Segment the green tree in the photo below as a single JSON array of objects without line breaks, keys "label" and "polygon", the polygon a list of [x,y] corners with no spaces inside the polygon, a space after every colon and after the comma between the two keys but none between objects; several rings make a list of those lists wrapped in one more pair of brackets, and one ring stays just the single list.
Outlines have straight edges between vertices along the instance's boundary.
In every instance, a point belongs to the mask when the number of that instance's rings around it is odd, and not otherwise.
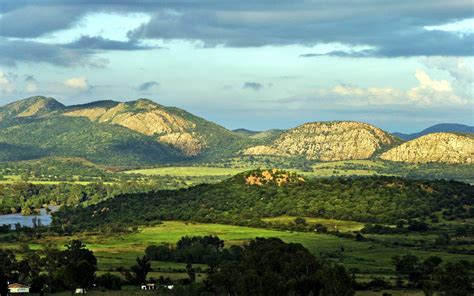
[{"label": "green tree", "polygon": [[143,258],[136,257],[136,263],[135,265],[131,267],[131,270],[134,274],[135,281],[140,284],[145,284],[147,275],[150,271],[152,271],[150,259],[146,256],[141,257]]}]

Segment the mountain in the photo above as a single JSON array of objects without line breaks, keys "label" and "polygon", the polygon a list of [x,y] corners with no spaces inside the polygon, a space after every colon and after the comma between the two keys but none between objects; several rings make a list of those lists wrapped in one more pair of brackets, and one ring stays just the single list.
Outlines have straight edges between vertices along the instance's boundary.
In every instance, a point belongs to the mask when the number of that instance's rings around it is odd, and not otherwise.
[{"label": "mountain", "polygon": [[[40,96],[35,96],[8,104],[0,108],[0,161],[13,161],[33,159],[44,157],[75,157],[84,158],[97,164],[117,166],[211,163],[229,163],[233,161],[241,161],[242,156],[264,155],[263,159],[268,162],[274,159],[282,159],[302,163],[310,161],[332,161],[375,158],[383,154],[384,159],[397,161],[416,162],[471,163],[471,152],[467,146],[470,142],[470,138],[461,135],[449,136],[449,140],[439,136],[421,141],[406,143],[396,149],[390,149],[401,143],[399,139],[376,127],[365,123],[346,121],[318,122],[308,123],[289,130],[278,130],[256,131],[241,129],[232,131],[178,108],[160,105],[148,99],[142,99],[126,102],[108,100],[70,106],[65,106],[53,98]],[[430,131],[450,127],[464,132],[471,131],[472,127],[457,125],[440,125],[424,130]],[[252,156],[244,159],[253,161]]]},{"label": "mountain", "polygon": [[0,140],[0,161],[11,161],[51,156],[83,157],[94,162],[111,165],[142,165],[175,163],[179,161],[216,158],[238,151],[250,141],[214,123],[205,120],[178,108],[162,106],[146,99],[141,99],[129,102],[99,101],[81,105],[65,106],[51,98],[41,97],[32,97],[12,103],[0,108],[1,119]]},{"label": "mountain", "polygon": [[368,159],[397,143],[396,139],[391,135],[371,125],[359,122],[339,121],[332,122],[320,122],[308,123],[282,133],[269,145],[261,145],[248,148],[242,151],[244,155],[271,155],[294,156],[303,156],[310,160],[329,161],[356,159]]},{"label": "mountain", "polygon": [[427,128],[420,132],[410,134],[398,133],[394,133],[392,134],[404,140],[410,140],[415,139],[424,135],[431,133],[445,132],[452,133],[470,133],[474,134],[474,126],[470,126],[461,124],[445,123],[441,123]]},{"label": "mountain", "polygon": [[214,123],[205,120],[180,109],[172,107],[165,107],[147,99],[140,99],[138,100],[124,103],[111,101],[101,101],[90,104],[68,107],[63,114],[70,117],[80,117],[89,119],[92,122],[103,124],[119,125],[139,133],[153,138],[159,142],[177,149],[186,157],[190,157],[203,156],[217,153],[216,149],[224,147],[230,148],[243,137],[235,134],[228,130]]},{"label": "mountain", "polygon": [[254,131],[242,128],[238,128],[240,129],[235,129],[231,131],[233,132],[240,135],[248,137],[252,136],[256,134],[260,133],[260,131]]},{"label": "mountain", "polygon": [[8,126],[8,125],[21,122],[24,118],[39,117],[48,114],[57,110],[61,110],[65,106],[53,98],[40,96],[35,96],[8,104],[0,108],[0,126]]},{"label": "mountain", "polygon": [[474,164],[474,136],[468,135],[449,133],[431,133],[402,144],[382,154],[381,158],[385,160],[413,163],[428,163],[433,162],[448,163],[455,164],[453,163]]}]

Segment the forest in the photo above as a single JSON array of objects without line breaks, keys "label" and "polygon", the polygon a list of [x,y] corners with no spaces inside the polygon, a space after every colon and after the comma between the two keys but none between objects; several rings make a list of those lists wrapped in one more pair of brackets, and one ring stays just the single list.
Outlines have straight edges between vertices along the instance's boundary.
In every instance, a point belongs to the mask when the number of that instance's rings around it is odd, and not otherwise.
[{"label": "forest", "polygon": [[264,170],[257,170],[236,175],[232,178],[216,184],[204,184],[177,190],[161,190],[145,193],[123,194],[88,207],[64,207],[54,215],[53,224],[59,227],[66,225],[74,230],[89,229],[108,223],[127,225],[136,225],[165,220],[177,220],[260,226],[260,218],[285,215],[307,217],[317,217],[373,223],[396,223],[400,220],[417,219],[435,220],[441,218],[447,220],[473,218],[474,189],[472,185],[454,181],[436,180],[427,181],[404,179],[396,177],[365,177],[314,179],[281,185],[270,183],[262,185],[250,185],[245,181],[248,176],[254,174],[264,174]]}]

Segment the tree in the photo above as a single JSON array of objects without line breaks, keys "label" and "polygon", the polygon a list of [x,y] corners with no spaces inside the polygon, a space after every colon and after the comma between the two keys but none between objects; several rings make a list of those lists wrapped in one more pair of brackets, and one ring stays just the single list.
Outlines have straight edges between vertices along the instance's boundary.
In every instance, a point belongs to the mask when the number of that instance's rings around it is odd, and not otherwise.
[{"label": "tree", "polygon": [[352,280],[343,267],[318,260],[305,248],[299,244],[288,244],[277,238],[257,238],[251,242],[240,251],[234,249],[225,256],[228,260],[221,262],[215,272],[209,275],[210,283],[217,289],[218,293],[233,295],[319,295],[322,291],[326,291],[324,295],[353,295]]},{"label": "tree", "polygon": [[193,268],[191,263],[188,263],[186,266],[186,270],[192,284],[193,283],[194,283],[196,279],[196,272],[194,268]]},{"label": "tree", "polygon": [[121,288],[122,283],[122,279],[119,277],[110,273],[106,273],[96,278],[97,285],[100,287],[103,287],[109,290],[120,290]]},{"label": "tree", "polygon": [[8,292],[8,282],[12,275],[12,272],[15,270],[16,266],[16,260],[15,255],[12,251],[0,249],[0,295],[3,296],[7,296]]},{"label": "tree", "polygon": [[421,274],[419,268],[419,258],[411,254],[407,254],[402,256],[396,256],[392,257],[392,261],[394,265],[396,270],[401,277],[406,276],[411,283],[417,284],[421,278]]},{"label": "tree", "polygon": [[453,263],[447,263],[444,268],[439,271],[436,277],[439,282],[441,291],[445,293],[444,295],[449,296],[466,296],[471,295],[472,284],[473,278],[471,274],[472,267],[470,263],[466,261],[461,261]]},{"label": "tree", "polygon": [[79,240],[73,240],[70,244],[66,244],[66,249],[63,253],[64,257],[63,267],[65,264],[64,271],[64,276],[65,284],[72,290],[79,287],[84,288],[91,287],[95,278],[95,273],[97,270],[97,260],[92,251],[86,248],[84,244]]},{"label": "tree", "polygon": [[134,278],[136,282],[137,283],[141,284],[145,284],[147,275],[150,271],[152,271],[150,259],[146,256],[144,256],[141,258],[137,257],[136,260],[137,263],[133,266],[132,265],[131,270],[134,274]]}]

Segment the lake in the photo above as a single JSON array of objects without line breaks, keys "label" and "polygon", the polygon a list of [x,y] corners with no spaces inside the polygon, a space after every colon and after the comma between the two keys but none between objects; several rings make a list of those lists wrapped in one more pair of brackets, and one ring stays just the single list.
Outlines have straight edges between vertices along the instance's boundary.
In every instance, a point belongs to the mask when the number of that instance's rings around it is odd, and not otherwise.
[{"label": "lake", "polygon": [[23,226],[32,227],[33,225],[32,219],[35,217],[41,220],[41,225],[46,226],[50,224],[52,220],[51,215],[46,212],[46,209],[41,209],[39,215],[34,215],[24,216],[19,213],[15,214],[0,215],[0,225],[7,224],[11,224],[13,229],[16,223],[20,223]]}]

